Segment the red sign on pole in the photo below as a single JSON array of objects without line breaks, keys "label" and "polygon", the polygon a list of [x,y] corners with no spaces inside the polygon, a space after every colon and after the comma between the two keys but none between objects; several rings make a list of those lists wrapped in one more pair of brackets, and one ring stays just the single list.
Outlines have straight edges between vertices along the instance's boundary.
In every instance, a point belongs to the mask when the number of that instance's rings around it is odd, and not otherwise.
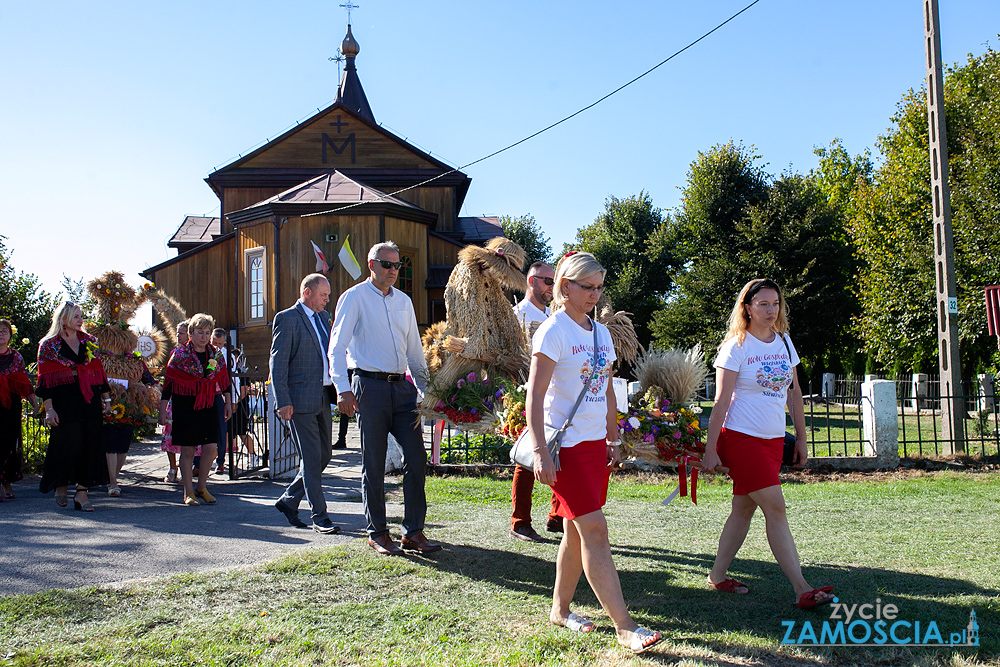
[{"label": "red sign on pole", "polygon": [[986,307],[989,333],[1000,337],[1000,285],[985,288]]}]

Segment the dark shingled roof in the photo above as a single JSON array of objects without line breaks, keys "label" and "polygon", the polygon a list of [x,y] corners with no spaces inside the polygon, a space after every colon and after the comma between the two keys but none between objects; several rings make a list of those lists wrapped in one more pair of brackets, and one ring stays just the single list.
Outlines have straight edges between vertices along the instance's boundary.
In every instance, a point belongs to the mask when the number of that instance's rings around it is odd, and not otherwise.
[{"label": "dark shingled roof", "polygon": [[425,286],[430,289],[440,288],[441,289],[445,288],[447,284],[454,267],[453,265],[430,265],[428,268],[428,276],[425,282]]},{"label": "dark shingled roof", "polygon": [[253,208],[272,203],[326,203],[340,205],[380,201],[418,210],[422,209],[410,203],[352,179],[339,171],[333,170],[302,183],[247,208]]},{"label": "dark shingled roof", "polygon": [[487,217],[460,217],[456,219],[454,230],[462,234],[461,239],[464,243],[482,245],[487,241],[493,238],[503,236],[503,231],[498,217],[491,216]]},{"label": "dark shingled roof", "polygon": [[168,247],[177,249],[180,253],[213,240],[221,235],[221,221],[219,217],[186,216],[181,225],[168,242]]}]

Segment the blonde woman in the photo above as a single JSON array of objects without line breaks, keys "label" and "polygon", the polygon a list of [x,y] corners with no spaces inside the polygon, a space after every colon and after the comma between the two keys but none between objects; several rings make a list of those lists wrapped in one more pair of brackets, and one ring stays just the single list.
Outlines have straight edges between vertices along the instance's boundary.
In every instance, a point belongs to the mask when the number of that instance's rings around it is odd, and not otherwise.
[{"label": "blonde woman", "polygon": [[[537,480],[551,486],[558,501],[564,531],[556,562],[556,578],[549,621],[582,633],[595,630],[595,623],[569,610],[581,574],[585,574],[602,607],[614,623],[618,643],[639,654],[662,640],[661,634],[638,626],[626,608],[617,571],[612,560],[606,520],[602,508],[606,500],[610,472],[620,464],[616,403],[611,381],[611,367],[616,358],[609,330],[589,317],[603,291],[606,271],[589,252],[569,252],[560,260],[555,273],[553,314],[542,323],[533,338],[527,401],[528,426],[535,454],[534,474]],[[544,425],[562,426],[588,381],[586,393],[571,422],[560,451],[560,471],[556,469],[545,443]]]},{"label": "blonde woman", "polygon": [[84,319],[79,307],[67,300],[54,312],[50,329],[40,343],[38,353],[38,396],[44,400],[45,422],[51,429],[40,486],[42,494],[54,489],[56,503],[63,508],[68,505],[68,484],[75,484],[74,509],[89,512],[94,509],[88,498],[88,488],[107,483],[108,474],[101,435],[102,413],[110,412],[110,390],[100,357],[99,347],[95,338],[83,331]]},{"label": "blonde woman", "polygon": [[780,287],[769,279],[756,279],[747,283],[739,293],[729,319],[729,329],[715,360],[717,393],[709,424],[703,467],[708,472],[721,465],[728,467],[733,483],[732,509],[721,534],[716,559],[708,577],[708,584],[717,590],[743,595],[750,591],[745,584],[725,575],[747,535],[753,515],[759,506],[765,517],[767,539],[773,555],[793,587],[797,606],[804,609],[831,602],[833,586],[814,588],[803,578],[798,554],[787,522],[786,509],[778,474],[783,452],[786,405],[793,416],[796,438],[795,465],[803,466],[807,459],[806,434],[801,389],[793,380],[799,358],[788,334],[787,309]]},{"label": "blonde woman", "polygon": [[[221,352],[209,343],[215,322],[210,315],[199,313],[188,320],[189,341],[173,350],[164,374],[164,384],[159,407],[160,423],[166,424],[166,412],[168,401],[172,406],[171,443],[180,448],[181,454],[179,462],[184,490],[183,503],[188,506],[198,506],[201,502],[211,505],[217,501],[208,491],[206,485],[216,452],[217,443],[221,442],[215,399],[221,394],[224,401],[224,418],[229,418],[231,408],[228,391],[230,385],[226,365]],[[196,489],[192,482],[192,468],[196,449],[201,446],[200,472]]]}]

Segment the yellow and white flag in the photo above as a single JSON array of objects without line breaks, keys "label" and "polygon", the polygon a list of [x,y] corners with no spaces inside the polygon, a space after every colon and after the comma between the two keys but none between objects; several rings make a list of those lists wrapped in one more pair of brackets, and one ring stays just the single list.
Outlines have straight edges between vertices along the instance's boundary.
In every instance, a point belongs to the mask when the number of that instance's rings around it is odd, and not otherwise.
[{"label": "yellow and white flag", "polygon": [[362,270],[349,245],[349,236],[348,234],[339,253],[338,257],[343,267],[351,276],[355,281],[362,274]]}]

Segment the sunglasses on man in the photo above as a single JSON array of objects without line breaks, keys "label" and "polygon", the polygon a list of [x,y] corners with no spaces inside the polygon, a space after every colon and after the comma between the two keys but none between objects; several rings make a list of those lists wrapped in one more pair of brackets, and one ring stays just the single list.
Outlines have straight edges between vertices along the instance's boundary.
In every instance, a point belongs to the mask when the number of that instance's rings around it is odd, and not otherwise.
[{"label": "sunglasses on man", "polygon": [[549,277],[530,276],[536,280],[541,280],[547,286],[554,286],[554,279]]},{"label": "sunglasses on man", "polygon": [[386,260],[372,260],[379,262],[384,269],[389,269],[393,268],[397,270],[397,271],[401,268],[403,263],[401,261],[393,262]]}]

